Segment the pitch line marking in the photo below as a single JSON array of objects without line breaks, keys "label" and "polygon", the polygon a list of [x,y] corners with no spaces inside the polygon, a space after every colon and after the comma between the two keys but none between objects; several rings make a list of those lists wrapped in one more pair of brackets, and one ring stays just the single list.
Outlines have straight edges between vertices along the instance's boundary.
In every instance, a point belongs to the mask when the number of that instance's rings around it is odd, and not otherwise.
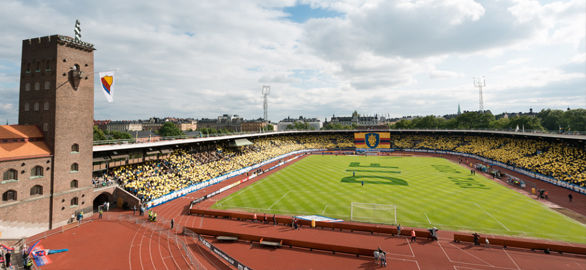
[{"label": "pitch line marking", "polygon": [[289,190],[289,191],[282,195],[281,198],[280,198],[272,204],[271,205],[268,209],[270,210],[270,209],[284,198],[287,196],[285,195],[287,195],[293,190]]},{"label": "pitch line marking", "polygon": [[327,209],[328,205],[327,203],[321,213],[322,214],[324,214],[326,209]]},{"label": "pitch line marking", "polygon": [[475,202],[474,204],[492,218],[503,227],[508,231],[510,232],[510,229],[509,229],[502,223],[491,214],[487,211],[485,210],[479,205]]},{"label": "pitch line marking", "polygon": [[425,212],[424,214],[427,220],[430,225],[432,224],[430,220],[426,214]]}]

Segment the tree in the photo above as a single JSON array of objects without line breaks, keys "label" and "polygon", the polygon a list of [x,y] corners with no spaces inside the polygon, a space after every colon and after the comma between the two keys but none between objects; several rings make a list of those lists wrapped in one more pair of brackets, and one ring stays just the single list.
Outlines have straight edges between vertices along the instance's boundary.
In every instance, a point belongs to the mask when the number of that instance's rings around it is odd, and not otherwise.
[{"label": "tree", "polygon": [[545,129],[550,130],[554,130],[556,131],[560,129],[560,128],[564,128],[568,126],[567,120],[564,116],[564,112],[560,110],[556,110],[546,109],[548,110],[543,110],[537,114],[537,117],[540,118],[541,124]]},{"label": "tree", "polygon": [[106,137],[104,133],[101,129],[99,129],[97,125],[94,125],[93,128],[93,140],[96,141],[102,140],[106,140]]},{"label": "tree", "polygon": [[573,110],[568,110],[564,113],[564,117],[566,124],[567,122],[567,127],[563,127],[561,128],[565,128],[569,131],[586,131],[586,109],[575,109]]},{"label": "tree", "polygon": [[541,125],[540,120],[539,118],[525,115],[521,116],[519,116],[510,118],[509,121],[508,127],[511,129],[516,129],[516,127],[522,128],[526,130],[538,130],[540,131],[544,129]]},{"label": "tree", "polygon": [[108,132],[108,136],[109,134],[111,138],[116,139],[131,139],[132,137],[132,135],[128,133],[124,132],[116,131],[112,131]]},{"label": "tree", "polygon": [[174,123],[170,122],[165,122],[159,131],[159,135],[164,136],[162,137],[177,136],[184,135],[184,134]]},{"label": "tree", "polygon": [[510,127],[510,121],[508,118],[504,118],[504,117],[497,120],[491,121],[489,124],[489,128],[492,129],[500,130],[509,129]]},{"label": "tree", "polygon": [[403,119],[397,122],[393,125],[393,128],[398,129],[412,129],[413,127],[413,123],[411,120]]},{"label": "tree", "polygon": [[456,129],[485,129],[489,128],[490,122],[495,120],[494,115],[490,111],[486,111],[483,113],[477,112],[466,112],[456,117],[456,124],[457,122]]}]

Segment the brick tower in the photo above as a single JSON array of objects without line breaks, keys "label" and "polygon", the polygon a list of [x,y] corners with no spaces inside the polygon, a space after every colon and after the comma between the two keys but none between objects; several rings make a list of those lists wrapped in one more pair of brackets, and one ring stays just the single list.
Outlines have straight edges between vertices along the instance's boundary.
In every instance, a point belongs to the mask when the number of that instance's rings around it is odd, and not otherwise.
[{"label": "brick tower", "polygon": [[36,125],[44,134],[45,141],[52,154],[50,186],[49,228],[62,225],[75,213],[80,211],[91,212],[92,204],[92,159],[94,92],[94,80],[93,45],[67,36],[55,35],[23,40],[19,108],[19,125]]}]

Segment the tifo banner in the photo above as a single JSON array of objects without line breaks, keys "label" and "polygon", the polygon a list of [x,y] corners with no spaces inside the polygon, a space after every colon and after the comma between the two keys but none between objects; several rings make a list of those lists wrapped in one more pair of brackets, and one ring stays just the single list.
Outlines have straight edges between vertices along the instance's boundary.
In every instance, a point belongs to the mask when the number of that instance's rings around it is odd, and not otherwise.
[{"label": "tifo banner", "polygon": [[114,76],[114,71],[109,71],[107,72],[101,72],[99,73],[100,79],[100,83],[104,92],[104,94],[109,103],[113,102],[114,83],[114,79],[115,75]]},{"label": "tifo banner", "polygon": [[360,133],[354,133],[354,139],[356,148],[367,148],[371,149],[386,148],[390,148],[390,132],[362,132]]}]

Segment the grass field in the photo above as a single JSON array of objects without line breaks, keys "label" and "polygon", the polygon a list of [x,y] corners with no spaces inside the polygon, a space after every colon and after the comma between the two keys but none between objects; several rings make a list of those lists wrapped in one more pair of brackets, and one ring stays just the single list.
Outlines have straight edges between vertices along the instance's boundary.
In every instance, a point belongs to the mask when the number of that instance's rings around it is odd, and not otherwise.
[{"label": "grass field", "polygon": [[[306,215],[319,215],[350,220],[351,210],[354,216],[360,216],[359,221],[395,224],[395,220],[403,226],[431,227],[435,226],[440,229],[535,237],[582,243],[586,243],[586,226],[548,208],[540,203],[480,175],[471,175],[468,169],[444,159],[427,157],[329,156],[314,155],[305,158],[217,202],[212,208],[227,209],[236,209],[266,213]],[[362,207],[351,208],[351,202],[393,205],[390,209],[381,208],[375,211]]]}]

